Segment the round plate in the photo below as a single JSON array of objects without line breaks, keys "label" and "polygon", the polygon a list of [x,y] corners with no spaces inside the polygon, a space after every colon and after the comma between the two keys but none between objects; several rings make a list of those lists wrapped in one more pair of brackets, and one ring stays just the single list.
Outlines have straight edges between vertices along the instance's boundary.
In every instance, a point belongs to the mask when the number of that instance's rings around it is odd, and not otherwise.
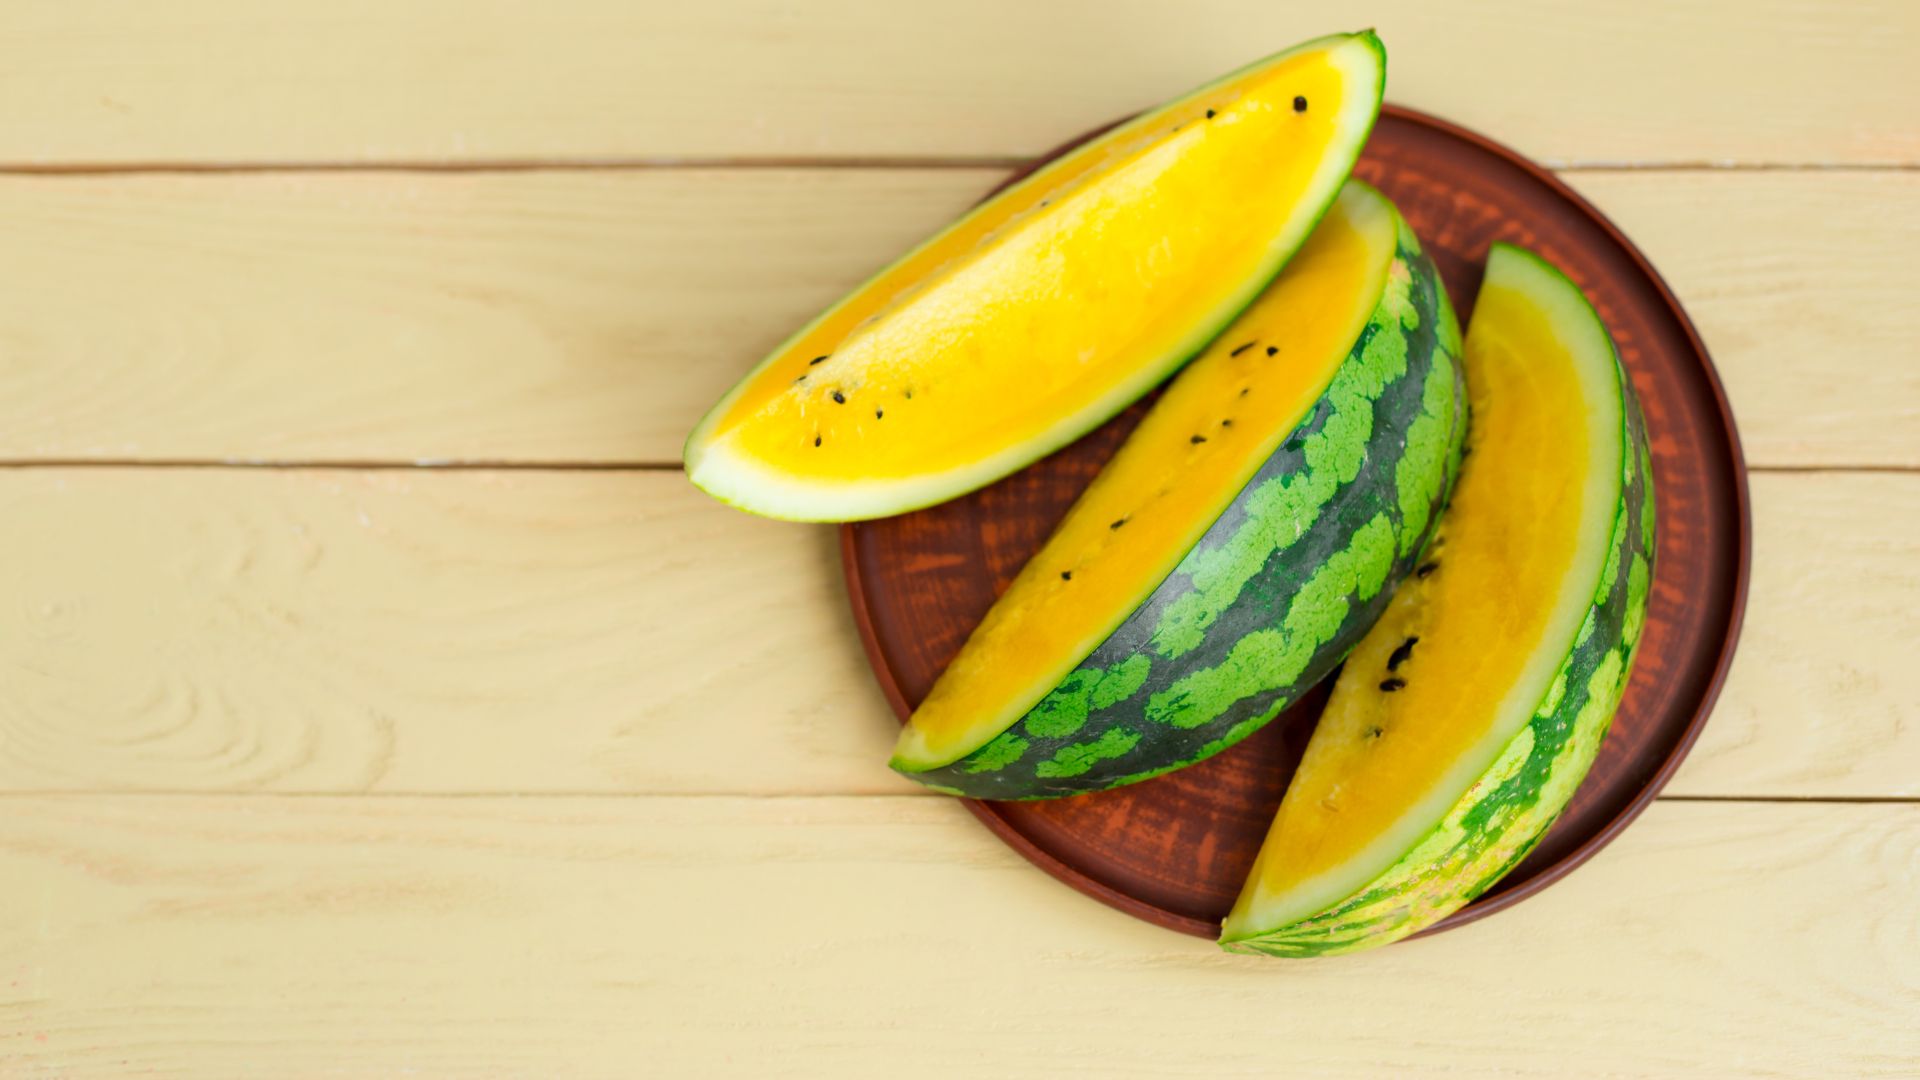
[{"label": "round plate", "polygon": [[[1434,118],[1389,105],[1383,112],[1355,173],[1393,198],[1438,266],[1464,326],[1469,319],[1489,242],[1508,240],[1543,254],[1584,289],[1610,329],[1646,411],[1657,486],[1658,560],[1644,635],[1625,697],[1589,777],[1536,851],[1490,891],[1432,929],[1449,928],[1511,905],[1558,880],[1605,845],[1647,805],[1675,770],[1703,725],[1729,666],[1743,612],[1750,552],[1745,465],[1724,393],[1701,340],[1671,292],[1643,256],[1606,218],[1552,175],[1496,143]],[[1101,793],[1043,802],[967,802],[1002,840],[1062,881],[1127,913],[1175,930],[1214,938],[1241,886],[1326,696],[1323,685],[1254,736],[1207,761],[1156,779]],[[1144,401],[1075,444],[987,489],[923,512],[843,527],[841,549],[854,613],[877,677],[895,711],[905,719],[993,602],[1144,413]]]}]

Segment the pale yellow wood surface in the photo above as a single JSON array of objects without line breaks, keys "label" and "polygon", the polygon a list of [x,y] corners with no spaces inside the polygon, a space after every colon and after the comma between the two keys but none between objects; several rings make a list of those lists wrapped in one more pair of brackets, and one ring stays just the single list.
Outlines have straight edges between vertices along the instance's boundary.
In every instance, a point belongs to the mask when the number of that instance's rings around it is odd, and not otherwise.
[{"label": "pale yellow wood surface", "polygon": [[[760,521],[711,503],[675,473],[39,469],[0,471],[0,515],[10,541],[0,571],[14,671],[0,709],[0,789],[19,791],[593,792],[791,794],[919,792],[883,766],[896,728],[853,636],[831,529]],[[1920,666],[1907,661],[1920,627],[1920,475],[1806,473],[1754,476],[1757,557],[1747,634],[1719,709],[1672,791],[1715,796],[1920,797]]]},{"label": "pale yellow wood surface", "polygon": [[1605,4],[1480,0],[1474,3],[1206,0],[1171,6],[1151,0],[1001,0],[901,5],[872,0],[717,0],[678,4],[591,0],[480,4],[453,0],[288,0],[265,11],[250,0],[12,0],[0,51],[0,162],[480,160],[490,158],[709,155],[1028,155],[1309,36],[1374,23],[1390,50],[1390,99],[1439,112],[1553,161],[1776,161],[1915,162],[1920,156],[1913,106],[1920,11],[1910,0],[1772,0],[1734,5],[1700,0],[1626,0]]},{"label": "pale yellow wood surface", "polygon": [[593,1077],[816,1076],[1519,1076],[1910,1077],[1920,1051],[1919,805],[1661,804],[1585,869],[1495,920],[1367,955],[1287,964],[1221,954],[1211,943],[1152,928],[1088,901],[1021,861],[947,799],[24,798],[6,799],[0,825],[0,1073],[31,1076],[34,1062],[59,1062],[52,1075]]},{"label": "pale yellow wood surface", "polygon": [[[384,0],[17,0],[0,24],[0,515],[0,1078],[1210,1076],[1920,1076],[1920,356],[1903,258],[1920,243],[1920,6],[1905,0],[1627,0],[1620,4],[1031,0],[950,4]],[[852,634],[832,530],[756,521],[703,500],[675,471],[579,467],[671,463],[699,410],[793,325],[971,202],[1016,160],[1303,35],[1375,22],[1392,52],[1389,97],[1479,128],[1564,172],[1648,251],[1698,321],[1735,404],[1754,475],[1755,561],[1745,639],[1717,712],[1668,794],[1588,867],[1511,911],[1456,932],[1356,957],[1291,965],[1236,957],[1108,911],[1023,863],[954,804],[893,777],[882,764],[894,727]],[[449,460],[544,468],[431,470]]]},{"label": "pale yellow wood surface", "polygon": [[[0,233],[31,256],[0,262],[0,457],[391,461],[424,459],[671,462],[701,411],[790,329],[957,212],[1004,174],[998,170],[754,170],[470,175],[340,174],[0,178]],[[1641,243],[1688,305],[1725,377],[1754,464],[1920,465],[1920,350],[1912,339],[1918,313],[1903,262],[1920,244],[1920,172],[1575,172],[1569,177]]]}]

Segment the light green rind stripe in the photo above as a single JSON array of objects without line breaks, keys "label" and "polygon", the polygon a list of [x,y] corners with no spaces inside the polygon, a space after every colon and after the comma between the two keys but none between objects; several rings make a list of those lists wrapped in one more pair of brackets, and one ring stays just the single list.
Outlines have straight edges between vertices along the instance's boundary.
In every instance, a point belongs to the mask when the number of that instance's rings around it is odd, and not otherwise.
[{"label": "light green rind stripe", "polygon": [[1144,655],[1135,655],[1109,669],[1083,668],[1074,672],[1026,715],[1025,726],[1029,734],[1050,738],[1059,738],[1071,735],[1085,725],[1093,709],[1107,708],[1133,695],[1146,682],[1151,670],[1151,659]]},{"label": "light green rind stripe", "polygon": [[1396,464],[1395,473],[1399,509],[1401,514],[1400,555],[1409,554],[1425,535],[1430,513],[1446,480],[1445,459],[1451,452],[1450,438],[1454,424],[1455,383],[1452,375],[1453,359],[1444,349],[1436,351],[1423,393],[1423,411],[1408,428],[1404,454]]},{"label": "light green rind stripe", "polygon": [[[1603,570],[1600,585],[1602,595],[1610,593],[1616,581],[1620,570],[1621,554],[1627,539],[1630,515],[1623,513],[1616,515],[1609,545],[1609,552],[1606,565]],[[1631,459],[1633,455],[1627,454],[1626,458]]]},{"label": "light green rind stripe", "polygon": [[1640,449],[1641,472],[1645,480],[1643,487],[1643,505],[1640,523],[1642,549],[1653,552],[1656,532],[1655,508],[1656,504],[1651,455],[1649,447],[1643,445]]},{"label": "light green rind stripe", "polygon": [[1235,644],[1224,663],[1189,674],[1149,699],[1145,712],[1147,719],[1179,728],[1196,727],[1211,720],[1236,701],[1288,685],[1298,677],[1321,644],[1330,639],[1347,617],[1353,595],[1368,600],[1381,589],[1395,552],[1392,524],[1383,512],[1357,530],[1351,543],[1321,566],[1294,597],[1281,628],[1250,632]]},{"label": "light green rind stripe", "polygon": [[1029,741],[1009,731],[993,739],[965,761],[962,766],[969,773],[980,773],[996,771],[1020,760],[1029,745]]},{"label": "light green rind stripe", "polygon": [[1645,615],[1645,601],[1650,585],[1650,565],[1643,555],[1635,554],[1628,582],[1629,597],[1638,597],[1638,603],[1631,601],[1623,631],[1624,638],[1630,645],[1637,644],[1643,627]]},{"label": "light green rind stripe", "polygon": [[1116,727],[1104,732],[1098,739],[1061,748],[1051,759],[1039,763],[1035,768],[1036,775],[1049,778],[1070,777],[1084,774],[1100,761],[1121,756],[1137,744],[1141,737],[1138,732]]}]

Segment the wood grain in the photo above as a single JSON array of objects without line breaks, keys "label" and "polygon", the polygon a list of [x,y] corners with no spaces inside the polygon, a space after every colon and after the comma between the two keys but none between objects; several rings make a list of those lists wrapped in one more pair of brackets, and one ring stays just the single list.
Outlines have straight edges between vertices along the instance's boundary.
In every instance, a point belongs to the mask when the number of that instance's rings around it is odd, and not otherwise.
[{"label": "wood grain", "polygon": [[[672,473],[54,469],[0,470],[0,507],[9,557],[0,563],[0,639],[10,674],[0,705],[0,791],[584,792],[810,794],[919,792],[883,767],[896,727],[854,639],[831,530],[760,521],[712,503]],[[1920,590],[1911,571],[1920,548],[1920,476],[1790,474],[1755,476],[1756,559],[1747,634],[1715,716],[1671,791],[1694,796],[1920,796],[1920,672],[1903,655],[1920,633]]]},{"label": "wood grain", "polygon": [[1149,0],[1066,0],[1041,7],[1013,0],[917,7],[911,19],[874,0],[726,0],[685,6],[607,0],[475,5],[454,0],[304,0],[276,5],[270,20],[244,0],[131,5],[108,0],[28,0],[10,5],[7,36],[0,38],[0,161],[11,163],[386,161],[718,155],[1032,155],[1079,131],[1185,90],[1267,52],[1372,18],[1391,51],[1390,97],[1506,138],[1528,154],[1560,162],[1909,162],[1920,159],[1920,134],[1911,121],[1911,59],[1920,49],[1920,12],[1906,0],[1768,0],[1729,15],[1712,4],[1639,0],[1589,8],[1504,0],[1442,9],[1418,0],[1382,0],[1361,14],[1333,0],[1277,5],[1249,0],[1200,0],[1173,13]]},{"label": "wood grain", "polygon": [[11,178],[0,180],[0,230],[33,258],[0,261],[0,454],[15,457],[391,460],[454,459],[675,461],[691,423],[752,360],[824,304],[968,204],[999,173],[696,172],[692,173]]},{"label": "wood grain", "polygon": [[1920,475],[1804,474],[1753,476],[1754,556],[1746,626],[1726,687],[1712,719],[1672,791],[1703,794],[1775,791],[1920,798],[1920,679],[1910,654],[1920,635],[1914,567],[1920,556],[1920,523],[1861,528],[1859,524],[1881,514],[1901,519],[1920,508]]},{"label": "wood grain", "polygon": [[[727,760],[769,781],[792,767],[752,745],[835,756],[849,744],[865,749],[886,724],[850,632],[826,534],[795,530],[709,506],[675,474],[30,470],[0,474],[0,520],[9,521],[4,633],[11,672],[0,741],[7,787],[214,789],[525,791],[621,788],[703,790],[728,772]],[[690,773],[675,759],[687,737],[718,758]],[[726,748],[703,737],[749,731],[754,739]],[[868,706],[848,716],[846,698]]]},{"label": "wood grain", "polygon": [[[419,460],[672,462],[697,416],[763,352],[810,315],[966,206],[1004,173],[998,170],[769,170],[466,174],[0,177],[0,227],[21,257],[0,262],[0,459]],[[1569,177],[1644,246],[1698,322],[1731,393],[1750,460],[1759,465],[1920,465],[1920,364],[1910,363],[1912,310],[1896,261],[1920,242],[1920,173],[1573,173]]]},{"label": "wood grain", "polygon": [[1920,173],[1853,175],[1813,171],[1735,177],[1709,173],[1566,173],[1566,179],[1601,208],[1637,243],[1678,294],[1711,350],[1732,402],[1749,462],[1756,465],[1920,466],[1920,350],[1911,333],[1920,305],[1892,289],[1900,245],[1920,241]]},{"label": "wood grain", "polygon": [[[1920,134],[1912,113],[1920,8],[1906,0],[1625,1],[1612,5],[1309,3],[986,0],[903,10],[867,0],[466,2],[15,0],[0,41],[0,445],[0,476],[0,1077],[971,1075],[1225,1076],[1920,1075],[1920,669],[1905,655],[1920,636],[1920,474],[1756,475],[1754,581],[1745,641],[1713,721],[1670,791],[1679,797],[1905,799],[1891,804],[1663,801],[1571,879],[1489,922],[1370,955],[1288,966],[1235,957],[1122,917],[1045,878],[953,805],[885,772],[894,726],[854,641],[830,531],[760,522],[713,505],[667,472],[48,467],[81,461],[671,463],[697,413],[785,331],[969,204],[1018,160],[1276,46],[1372,17],[1393,51],[1391,97],[1479,129],[1553,163],[1627,230],[1675,286],[1715,352],[1755,464],[1920,469],[1920,371],[1898,258],[1920,241]],[[1788,166],[1671,172],[1649,164]]]},{"label": "wood grain", "polygon": [[215,1078],[292,1070],[304,1075],[558,1076],[723,1076],[891,1074],[1053,1076],[1099,1061],[1101,1076],[1269,1076],[1280,1061],[1290,1076],[1566,1076],[1570,1062],[1589,1075],[1911,1076],[1920,1063],[1920,927],[1911,914],[1920,879],[1920,806],[1661,804],[1589,866],[1527,905],[1454,933],[1353,957],[1291,963],[1234,956],[1105,910],[1025,865],[946,799],[361,799],[9,798],[0,830],[0,1073]]}]

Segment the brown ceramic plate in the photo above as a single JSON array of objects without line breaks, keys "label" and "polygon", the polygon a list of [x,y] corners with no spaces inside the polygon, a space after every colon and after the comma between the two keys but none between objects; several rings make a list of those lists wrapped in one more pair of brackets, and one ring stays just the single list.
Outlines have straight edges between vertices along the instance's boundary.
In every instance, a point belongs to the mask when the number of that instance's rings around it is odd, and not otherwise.
[{"label": "brown ceramic plate", "polygon": [[[1657,486],[1658,560],[1644,637],[1626,695],[1588,780],[1536,851],[1493,889],[1435,928],[1447,929],[1514,904],[1564,876],[1606,844],[1648,805],[1682,760],[1706,720],[1731,660],[1744,606],[1749,554],[1748,498],[1742,454],[1724,393],[1700,338],[1669,289],[1640,252],[1598,211],[1550,174],[1496,143],[1435,118],[1391,106],[1383,112],[1356,172],[1396,201],[1440,269],[1464,326],[1470,314],[1490,241],[1508,240],[1542,253],[1587,291],[1613,335],[1647,413]],[[1057,801],[968,804],[998,837],[1060,880],[1114,907],[1168,928],[1213,938],[1240,888],[1326,696],[1322,687],[1247,741],[1198,765],[1130,787]],[[1075,444],[991,487],[924,512],[843,527],[841,547],[854,613],[879,683],[904,720],[992,603],[1145,411],[1143,402]]]}]

